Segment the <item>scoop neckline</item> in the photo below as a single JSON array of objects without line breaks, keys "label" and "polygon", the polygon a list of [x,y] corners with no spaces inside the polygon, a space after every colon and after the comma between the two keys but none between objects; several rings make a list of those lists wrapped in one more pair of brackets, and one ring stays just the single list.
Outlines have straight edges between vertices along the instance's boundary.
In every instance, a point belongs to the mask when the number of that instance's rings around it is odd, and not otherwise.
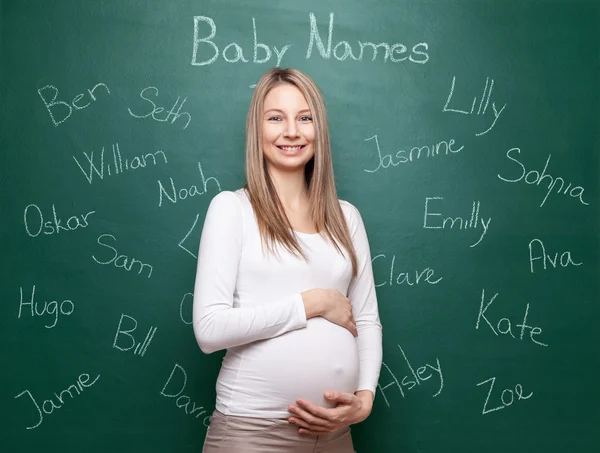
[{"label": "scoop neckline", "polygon": [[293,229],[289,229],[293,232],[299,235],[308,236],[320,236],[321,234],[320,232],[314,233],[309,233],[301,232]]},{"label": "scoop neckline", "polygon": [[[288,230],[298,235],[304,236],[307,237],[314,237],[321,236],[321,232],[313,233],[307,233],[298,231],[291,228],[288,228]],[[241,191],[246,197],[249,202],[249,196],[245,188],[241,188],[236,191]]]}]

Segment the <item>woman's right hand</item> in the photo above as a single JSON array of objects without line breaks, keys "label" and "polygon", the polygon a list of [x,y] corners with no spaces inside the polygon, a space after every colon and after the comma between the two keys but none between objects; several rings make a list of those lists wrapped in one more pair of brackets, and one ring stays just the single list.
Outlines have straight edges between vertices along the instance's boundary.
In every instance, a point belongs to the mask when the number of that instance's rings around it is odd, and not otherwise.
[{"label": "woman's right hand", "polygon": [[347,329],[356,337],[358,336],[356,324],[353,316],[352,309],[349,299],[337,290],[315,288],[301,293],[304,302],[307,319],[318,316],[321,316],[331,322]]}]

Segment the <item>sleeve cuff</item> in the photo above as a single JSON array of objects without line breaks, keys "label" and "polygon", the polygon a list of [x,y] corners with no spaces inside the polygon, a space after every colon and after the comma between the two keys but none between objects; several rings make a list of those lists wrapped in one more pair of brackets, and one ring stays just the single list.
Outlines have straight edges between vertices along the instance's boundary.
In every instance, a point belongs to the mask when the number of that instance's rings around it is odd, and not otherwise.
[{"label": "sleeve cuff", "polygon": [[368,385],[359,385],[357,388],[356,392],[364,390],[370,390],[373,394],[375,400],[376,392],[376,385],[374,386]]},{"label": "sleeve cuff", "polygon": [[306,313],[302,296],[299,292],[293,295],[293,299],[297,315],[296,318],[298,321],[299,327],[306,327],[307,323]]}]

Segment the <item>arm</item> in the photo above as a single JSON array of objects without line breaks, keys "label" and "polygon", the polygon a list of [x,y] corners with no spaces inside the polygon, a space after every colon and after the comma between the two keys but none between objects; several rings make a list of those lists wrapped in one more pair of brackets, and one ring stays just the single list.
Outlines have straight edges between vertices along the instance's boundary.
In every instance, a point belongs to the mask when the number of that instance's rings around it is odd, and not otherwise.
[{"label": "arm", "polygon": [[358,257],[358,273],[350,283],[347,297],[350,301],[358,332],[356,340],[358,344],[360,367],[359,380],[356,395],[360,397],[364,404],[371,408],[375,394],[382,362],[382,328],[379,318],[378,307],[375,289],[369,243],[362,218],[358,210],[352,205],[352,221],[349,226],[352,239]]},{"label": "arm", "polygon": [[208,354],[219,350],[238,346],[259,340],[274,337],[289,331],[305,327],[308,319],[301,293],[295,293],[269,304],[250,307],[233,307],[233,299],[239,262],[243,243],[243,216],[241,203],[236,194],[228,191],[224,191],[215,196],[210,203],[205,219],[200,242],[193,302],[193,327],[195,336],[201,350]]}]

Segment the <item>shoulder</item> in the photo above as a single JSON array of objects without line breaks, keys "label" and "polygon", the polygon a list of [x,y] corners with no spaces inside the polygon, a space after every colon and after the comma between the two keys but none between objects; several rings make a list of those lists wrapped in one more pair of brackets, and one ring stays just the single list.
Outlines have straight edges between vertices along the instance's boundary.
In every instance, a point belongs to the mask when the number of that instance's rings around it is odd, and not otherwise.
[{"label": "shoulder", "polygon": [[212,214],[222,214],[230,216],[235,215],[239,215],[243,210],[245,196],[243,193],[242,189],[234,191],[226,190],[221,191],[212,198],[207,211]]},{"label": "shoulder", "polygon": [[247,197],[243,189],[239,189],[234,191],[230,190],[222,190],[211,199],[210,206],[214,205],[218,207],[224,206],[227,207],[231,207],[236,206],[241,207]]},{"label": "shoulder", "polygon": [[352,229],[356,227],[356,225],[362,221],[361,216],[359,211],[353,204],[346,200],[338,199],[343,213],[350,228]]},{"label": "shoulder", "polygon": [[368,247],[368,239],[365,224],[358,208],[348,201],[343,200],[339,200],[343,212],[346,219],[347,225],[355,247],[357,247],[361,250],[364,250],[364,247]]},{"label": "shoulder", "polygon": [[212,198],[210,202],[210,207],[213,208],[231,207],[235,205],[240,204],[234,191],[222,190]]},{"label": "shoulder", "polygon": [[226,234],[239,233],[245,236],[245,223],[246,225],[243,195],[239,191],[223,190],[216,194],[211,200],[206,213],[205,222],[205,227],[213,228],[220,233]]}]

